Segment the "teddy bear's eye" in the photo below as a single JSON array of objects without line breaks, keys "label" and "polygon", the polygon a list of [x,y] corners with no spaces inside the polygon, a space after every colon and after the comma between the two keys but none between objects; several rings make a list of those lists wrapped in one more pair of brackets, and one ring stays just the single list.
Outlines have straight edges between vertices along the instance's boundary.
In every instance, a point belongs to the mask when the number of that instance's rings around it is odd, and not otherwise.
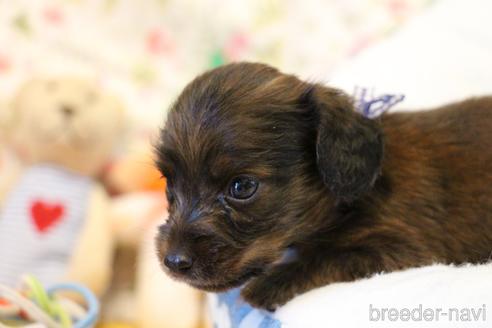
[{"label": "teddy bear's eye", "polygon": [[229,188],[229,192],[232,197],[239,200],[245,200],[253,196],[257,190],[259,183],[254,177],[246,176],[239,176],[234,178],[231,183]]}]

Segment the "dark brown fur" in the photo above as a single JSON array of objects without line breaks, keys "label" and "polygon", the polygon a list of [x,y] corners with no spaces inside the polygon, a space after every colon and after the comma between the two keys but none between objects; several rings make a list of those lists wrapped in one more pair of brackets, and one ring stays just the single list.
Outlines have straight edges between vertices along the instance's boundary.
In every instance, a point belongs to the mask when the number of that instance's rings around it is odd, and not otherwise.
[{"label": "dark brown fur", "polygon": [[[171,252],[183,253],[194,261],[188,270],[168,272],[173,276],[203,290],[218,291],[243,285],[242,296],[254,306],[271,309],[310,289],[339,281],[350,281],[383,271],[387,272],[439,262],[448,263],[480,263],[489,260],[492,250],[492,98],[475,98],[429,111],[387,114],[376,120],[366,119],[354,111],[350,98],[337,90],[317,84],[307,83],[262,64],[240,63],[221,67],[199,76],[187,86],[171,109],[157,146],[158,166],[167,178],[170,218],[161,228],[157,240],[157,249],[161,259]],[[232,178],[241,174],[259,177],[260,186],[253,198],[244,203],[230,198],[227,189]]]}]

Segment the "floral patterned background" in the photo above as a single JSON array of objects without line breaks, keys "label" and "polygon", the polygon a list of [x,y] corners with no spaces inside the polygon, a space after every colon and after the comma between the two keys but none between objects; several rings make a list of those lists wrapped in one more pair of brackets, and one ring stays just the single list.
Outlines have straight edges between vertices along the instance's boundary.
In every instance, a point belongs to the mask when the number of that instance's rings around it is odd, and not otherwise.
[{"label": "floral patterned background", "polygon": [[[155,175],[143,171],[151,171],[153,167],[148,161],[148,142],[156,127],[162,125],[165,111],[186,83],[202,71],[230,62],[244,60],[265,62],[302,77],[326,82],[342,61],[348,60],[379,40],[383,39],[399,28],[409,19],[429,6],[434,0],[174,0],[0,0],[0,106],[8,102],[22,83],[32,78],[66,74],[82,76],[92,80],[121,97],[128,110],[129,137],[123,139],[103,175],[105,186],[112,192],[115,208],[126,214],[130,205],[138,207],[136,218],[129,215],[118,222],[114,230],[134,231],[143,227],[149,230],[152,223],[162,219],[161,212],[156,216],[156,207],[161,211],[163,186],[159,183],[159,198],[146,194],[150,210],[144,212],[138,188],[156,190],[147,185],[148,179],[156,180]],[[107,309],[118,303],[118,290],[103,302]],[[161,314],[160,303],[153,301],[149,304],[159,304],[159,310],[142,311],[141,317],[147,319],[156,313]],[[154,272],[159,265],[146,258],[141,263],[149,263],[149,272]],[[128,303],[133,310],[137,297],[131,293]],[[124,317],[131,316],[133,321],[136,314],[123,308]],[[152,299],[156,295],[142,293],[142,298]],[[115,186],[111,181],[116,180],[124,180],[124,184]],[[117,313],[106,317],[121,319]],[[152,278],[152,290],[158,291]],[[156,263],[154,252],[148,252]],[[125,281],[123,293],[129,284]],[[143,157],[147,166],[142,165]]]},{"label": "floral patterned background", "polygon": [[183,86],[199,72],[231,61],[242,60],[262,61],[277,66],[281,69],[314,79],[326,79],[332,70],[340,61],[356,54],[361,50],[395,30],[407,19],[429,4],[431,0],[305,0],[301,1],[287,0],[205,0],[35,0],[0,0],[0,100],[7,99],[21,82],[33,76],[73,73],[89,77],[110,88],[123,97],[135,124],[150,127],[162,122],[162,114]]}]

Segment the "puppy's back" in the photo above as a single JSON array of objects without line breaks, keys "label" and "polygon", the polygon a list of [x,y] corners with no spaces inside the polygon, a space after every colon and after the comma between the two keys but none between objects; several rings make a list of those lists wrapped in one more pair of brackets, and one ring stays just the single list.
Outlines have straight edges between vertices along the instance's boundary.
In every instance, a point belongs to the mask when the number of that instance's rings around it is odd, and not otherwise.
[{"label": "puppy's back", "polygon": [[[435,109],[417,112],[404,112],[385,115],[382,119],[382,123],[385,139],[385,153],[383,163],[383,172],[393,183],[394,196],[388,205],[392,216],[411,211],[407,219],[411,225],[421,225],[426,227],[424,234],[428,234],[429,240],[442,240],[439,244],[443,245],[442,254],[452,262],[461,262],[465,259],[472,262],[480,262],[489,257],[492,250],[492,97],[474,98]],[[421,222],[410,222],[415,218]]]},{"label": "puppy's back", "polygon": [[446,167],[458,177],[460,169],[464,175],[479,174],[490,175],[492,171],[492,97],[483,97],[481,98],[473,98],[460,102],[451,104],[434,109],[417,112],[403,112],[386,115],[382,120],[387,143],[393,151],[395,143],[400,147],[407,147],[407,151],[412,152],[412,147],[423,155],[424,160],[432,160],[437,167]]}]

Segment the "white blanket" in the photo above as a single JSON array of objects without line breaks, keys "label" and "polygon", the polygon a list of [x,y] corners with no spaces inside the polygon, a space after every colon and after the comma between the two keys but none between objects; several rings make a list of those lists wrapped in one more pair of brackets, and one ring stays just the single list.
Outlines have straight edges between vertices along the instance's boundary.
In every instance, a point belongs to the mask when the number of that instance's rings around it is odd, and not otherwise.
[{"label": "white blanket", "polygon": [[237,290],[219,295],[210,294],[209,298],[212,317],[215,327],[222,328],[316,328],[325,327],[348,328],[369,328],[373,327],[406,328],[428,327],[443,328],[492,328],[492,263],[484,265],[468,265],[460,267],[437,265],[380,275],[350,283],[337,283],[313,290],[297,297],[273,313],[253,309],[239,299]]},{"label": "white blanket", "polygon": [[492,327],[492,264],[485,265],[456,267],[438,265],[381,275],[351,283],[334,284],[311,291],[294,299],[275,313],[275,317],[283,323],[282,327],[335,327],[339,328],[392,327],[444,327],[449,328],[456,327]]}]

